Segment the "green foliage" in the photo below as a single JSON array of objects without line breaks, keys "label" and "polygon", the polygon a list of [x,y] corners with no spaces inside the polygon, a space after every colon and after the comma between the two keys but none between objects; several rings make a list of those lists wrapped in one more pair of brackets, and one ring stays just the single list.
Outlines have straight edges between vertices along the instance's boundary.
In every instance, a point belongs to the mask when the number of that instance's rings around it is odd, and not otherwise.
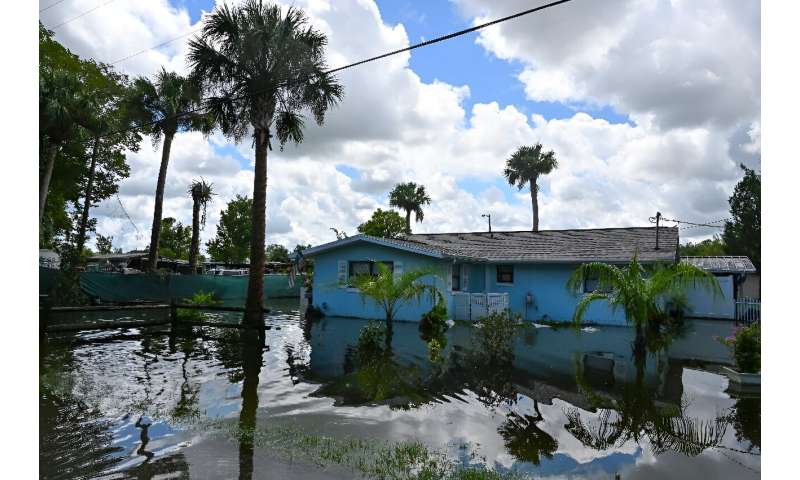
[{"label": "green foliage", "polygon": [[234,199],[229,202],[225,209],[221,211],[220,221],[217,227],[217,233],[215,238],[207,242],[207,251],[213,260],[232,263],[244,263],[248,260],[250,253],[250,240],[252,236],[252,224],[251,220],[253,203],[251,199],[246,196],[237,195]]},{"label": "green foliage", "polygon": [[[109,254],[114,253],[113,240],[113,236],[104,236],[100,234],[96,234],[95,238],[95,242],[97,250],[99,254]],[[121,249],[117,249],[117,253],[121,253]]]},{"label": "green foliage", "polygon": [[518,318],[514,317],[506,312],[493,312],[486,316],[481,318],[476,322],[475,339],[477,346],[481,351],[489,353],[491,357],[504,358],[513,355],[513,342],[516,325]]},{"label": "green foliage", "polygon": [[407,232],[406,227],[406,222],[397,212],[389,210],[385,211],[379,208],[374,212],[372,216],[368,221],[363,223],[358,226],[359,233],[376,237],[389,238],[396,238]]},{"label": "green foliage", "polygon": [[638,331],[652,322],[656,322],[665,316],[665,305],[667,300],[677,298],[692,286],[701,286],[715,295],[721,295],[721,290],[715,276],[687,262],[678,262],[670,265],[658,264],[651,266],[645,266],[638,262],[638,256],[634,255],[626,268],[598,262],[583,264],[574,271],[567,283],[567,289],[574,292],[582,292],[585,280],[591,278],[598,278],[598,290],[584,295],[576,305],[573,320],[579,326],[590,304],[596,301],[606,301],[614,309],[622,308],[628,321],[634,323]]},{"label": "green foliage", "polygon": [[301,253],[305,250],[312,247],[312,245],[310,244],[297,244],[292,251],[292,254],[295,255],[299,253]]},{"label": "green foliage", "polygon": [[739,372],[744,373],[760,373],[760,356],[761,352],[760,333],[760,323],[753,323],[752,325],[743,327],[738,327],[734,332],[732,336],[720,340],[733,350],[733,355]]},{"label": "green foliage", "polygon": [[[210,306],[217,305],[221,303],[216,297],[214,292],[208,292],[198,291],[192,295],[192,297],[183,299],[184,303],[194,305]],[[178,318],[182,320],[190,320],[199,321],[204,320],[208,317],[201,311],[192,309],[183,309],[179,308],[177,311]]]},{"label": "green foliage", "polygon": [[389,205],[406,211],[405,228],[405,233],[411,233],[410,220],[410,215],[413,211],[417,222],[423,221],[424,215],[423,206],[430,204],[431,200],[425,189],[424,185],[418,185],[413,182],[397,184],[389,195]]},{"label": "green foliage", "polygon": [[162,219],[161,235],[159,241],[159,255],[166,258],[187,260],[191,243],[191,227],[183,225],[175,219],[171,217],[167,217]]},{"label": "green foliage", "polygon": [[269,244],[266,249],[266,260],[272,262],[280,262],[287,263],[291,261],[288,250],[285,246],[278,244]]},{"label": "green foliage", "polygon": [[368,363],[384,352],[384,348],[386,332],[386,325],[375,321],[371,321],[360,330],[356,349],[359,363],[364,364]]},{"label": "green foliage", "polygon": [[726,253],[730,255],[744,255],[750,258],[760,272],[761,244],[760,219],[761,201],[761,175],[741,164],[744,176],[736,186],[729,201],[732,220],[725,223],[725,229],[722,237],[726,246]]},{"label": "green foliage", "polygon": [[506,162],[506,166],[504,170],[504,175],[509,184],[513,186],[517,186],[520,190],[530,183],[530,189],[536,189],[536,182],[539,176],[548,174],[558,167],[558,163],[554,151],[543,152],[543,147],[541,143],[538,143],[533,146],[522,146],[518,148]]},{"label": "green foliage", "polygon": [[726,248],[725,244],[720,236],[716,236],[711,239],[707,239],[697,243],[688,242],[685,244],[679,246],[679,256],[719,256],[726,255]]}]

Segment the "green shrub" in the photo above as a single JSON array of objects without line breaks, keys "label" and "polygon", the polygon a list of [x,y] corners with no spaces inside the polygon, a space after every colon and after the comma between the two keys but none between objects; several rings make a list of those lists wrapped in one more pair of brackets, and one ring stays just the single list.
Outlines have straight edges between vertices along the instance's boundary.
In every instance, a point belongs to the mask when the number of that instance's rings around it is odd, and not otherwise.
[{"label": "green shrub", "polygon": [[483,350],[491,354],[498,354],[502,355],[513,351],[513,338],[515,330],[515,324],[518,320],[505,312],[493,313],[481,318],[476,323],[476,328],[477,342]]},{"label": "green shrub", "polygon": [[[187,304],[194,305],[212,306],[221,303],[216,297],[214,292],[208,292],[198,291],[189,298],[185,298],[183,301]],[[184,320],[201,321],[206,319],[206,315],[201,310],[187,309],[179,309],[177,311],[177,315],[179,319]]]},{"label": "green shrub", "polygon": [[749,326],[739,327],[734,331],[732,336],[720,340],[732,349],[735,362],[739,371],[743,373],[760,373],[760,323],[755,323]]},{"label": "green shrub", "polygon": [[371,321],[361,329],[357,343],[356,349],[359,363],[364,364],[369,363],[383,354],[384,350],[386,332],[386,328],[384,324],[376,321]]},{"label": "green shrub", "polygon": [[439,301],[431,310],[422,316],[419,326],[419,331],[423,334],[423,338],[427,341],[431,338],[439,337],[444,334],[448,327],[447,322],[448,318],[446,305],[443,301]]}]

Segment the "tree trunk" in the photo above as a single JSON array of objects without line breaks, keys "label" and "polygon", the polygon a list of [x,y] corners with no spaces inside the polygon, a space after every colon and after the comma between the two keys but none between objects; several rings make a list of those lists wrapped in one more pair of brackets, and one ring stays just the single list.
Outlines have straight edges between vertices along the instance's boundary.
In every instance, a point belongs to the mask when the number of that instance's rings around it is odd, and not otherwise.
[{"label": "tree trunk", "polygon": [[48,193],[49,191],[49,185],[53,173],[55,160],[60,147],[55,143],[51,143],[48,149],[45,169],[40,184],[39,213],[39,225],[41,228],[41,223]]},{"label": "tree trunk", "polygon": [[410,219],[411,214],[411,210],[406,210],[406,232],[407,234],[411,234]]},{"label": "tree trunk", "polygon": [[85,243],[89,216],[89,210],[91,205],[93,192],[93,184],[95,173],[100,140],[99,136],[96,136],[94,142],[86,188],[84,196],[84,203],[79,228],[78,237],[76,241],[76,249],[80,259]]},{"label": "tree trunk", "polygon": [[149,252],[146,268],[147,271],[154,271],[157,267],[162,215],[164,190],[170,154],[171,144],[175,133],[164,134],[162,149],[162,156],[156,190],[154,211]]},{"label": "tree trunk", "polygon": [[244,377],[242,387],[242,400],[238,426],[239,426],[239,480],[249,480],[253,478],[254,441],[258,404],[258,388],[262,362],[263,346],[258,339],[248,338],[241,338],[242,345],[241,349],[243,370]]},{"label": "tree trunk", "polygon": [[262,128],[255,131],[256,141],[254,187],[252,213],[252,232],[250,254],[250,272],[244,318],[244,324],[255,327],[263,327],[264,323],[263,314],[263,292],[265,252],[267,173],[267,154],[269,134],[268,130]]},{"label": "tree trunk", "polygon": [[533,218],[533,225],[532,232],[539,232],[539,219],[538,196],[538,190],[537,179],[535,178],[530,181],[530,189],[532,206]]},{"label": "tree trunk", "polygon": [[391,346],[393,334],[393,317],[392,313],[386,313],[386,327],[385,344],[387,348],[390,348]]},{"label": "tree trunk", "polygon": [[199,246],[200,215],[200,203],[197,199],[193,199],[192,230],[192,236],[189,257],[189,263],[192,274],[197,273],[197,266]]}]

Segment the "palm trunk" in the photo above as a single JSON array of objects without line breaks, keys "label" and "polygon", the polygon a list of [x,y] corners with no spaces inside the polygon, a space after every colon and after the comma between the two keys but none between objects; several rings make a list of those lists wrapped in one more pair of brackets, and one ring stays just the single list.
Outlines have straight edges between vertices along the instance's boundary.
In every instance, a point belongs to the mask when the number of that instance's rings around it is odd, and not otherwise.
[{"label": "palm trunk", "polygon": [[55,143],[51,143],[48,149],[45,170],[41,180],[40,187],[39,210],[39,222],[40,228],[49,188],[49,184],[53,173],[55,160],[60,147]]},{"label": "palm trunk", "polygon": [[91,205],[93,192],[93,185],[99,148],[100,138],[99,137],[95,137],[86,188],[84,196],[84,203],[79,228],[78,237],[76,241],[76,249],[80,259],[85,243],[89,216],[89,210]]},{"label": "palm trunk", "polygon": [[385,344],[387,348],[390,348],[391,346],[393,334],[393,316],[391,312],[387,312],[386,317],[386,327]]},{"label": "palm trunk", "polygon": [[164,190],[170,154],[171,144],[175,133],[164,134],[162,150],[162,156],[156,190],[154,211],[149,252],[146,270],[153,271],[157,268],[159,243],[160,237]]},{"label": "palm trunk", "polygon": [[254,438],[258,405],[258,388],[263,352],[263,346],[257,339],[243,338],[241,352],[244,378],[242,386],[242,401],[239,419],[239,480],[249,480],[253,478]]},{"label": "palm trunk", "polygon": [[407,234],[411,234],[410,220],[411,210],[407,210],[406,213],[406,232]]},{"label": "palm trunk", "polygon": [[535,178],[531,180],[530,187],[531,198],[533,217],[533,225],[532,232],[539,232],[539,218],[538,195],[538,190],[537,179]]},{"label": "palm trunk", "polygon": [[265,129],[257,129],[255,134],[256,138],[255,167],[252,215],[252,231],[250,255],[250,272],[244,318],[244,323],[250,326],[259,328],[264,326],[263,311],[263,293],[265,249],[266,209],[267,177],[267,155],[269,132]]},{"label": "palm trunk", "polygon": [[200,215],[200,202],[195,198],[193,203],[192,226],[192,236],[189,257],[190,270],[193,274],[197,273],[197,266],[199,245]]}]

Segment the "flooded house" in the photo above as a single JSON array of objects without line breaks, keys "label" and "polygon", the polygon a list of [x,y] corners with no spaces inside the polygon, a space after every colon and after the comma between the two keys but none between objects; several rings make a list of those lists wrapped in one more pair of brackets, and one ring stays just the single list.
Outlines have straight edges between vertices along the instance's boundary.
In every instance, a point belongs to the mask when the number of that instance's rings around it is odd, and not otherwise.
[{"label": "flooded house", "polygon": [[[476,320],[490,312],[509,310],[528,321],[570,322],[581,295],[594,291],[598,280],[587,279],[580,291],[569,291],[566,286],[569,277],[581,263],[600,262],[624,266],[636,255],[642,264],[679,261],[679,233],[676,227],[631,227],[563,230],[475,232],[406,235],[398,239],[379,238],[366,235],[357,235],[306,249],[303,255],[314,259],[313,304],[326,315],[363,318],[383,318],[382,313],[375,304],[363,299],[350,280],[357,275],[377,274],[377,264],[382,263],[397,275],[410,269],[433,268],[440,274],[425,277],[425,281],[435,284],[443,295],[450,315],[454,320]],[[747,275],[756,272],[749,260],[736,257],[727,264],[742,264],[742,268],[735,272],[711,270],[718,278],[722,292],[716,294],[698,288],[689,290],[690,312],[696,309],[701,316],[716,318],[735,318],[736,287]],[[594,303],[586,312],[583,322],[601,325],[627,325],[624,312],[612,309],[606,303]],[[402,306],[396,316],[398,320],[416,321],[434,305],[432,299],[425,298]]]}]

